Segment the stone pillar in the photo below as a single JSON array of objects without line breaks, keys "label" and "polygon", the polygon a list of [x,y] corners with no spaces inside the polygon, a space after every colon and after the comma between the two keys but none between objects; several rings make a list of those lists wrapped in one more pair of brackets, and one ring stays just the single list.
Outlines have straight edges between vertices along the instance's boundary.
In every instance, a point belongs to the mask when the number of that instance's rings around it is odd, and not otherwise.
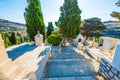
[{"label": "stone pillar", "polygon": [[6,52],[4,44],[4,40],[2,38],[0,33],[0,64],[4,62],[4,61],[8,59],[8,56]]},{"label": "stone pillar", "polygon": [[43,34],[42,36],[39,32],[39,30],[35,37],[35,42],[36,46],[42,46],[43,42]]},{"label": "stone pillar", "polygon": [[120,42],[118,42],[116,48],[113,58],[112,64],[119,70],[120,70]]}]

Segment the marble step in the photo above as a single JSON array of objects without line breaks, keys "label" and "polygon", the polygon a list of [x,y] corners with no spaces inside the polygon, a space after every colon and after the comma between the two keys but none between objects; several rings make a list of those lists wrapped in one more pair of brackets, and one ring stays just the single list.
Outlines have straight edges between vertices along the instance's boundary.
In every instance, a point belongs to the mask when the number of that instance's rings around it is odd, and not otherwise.
[{"label": "marble step", "polygon": [[[17,65],[13,65],[12,67],[10,67],[10,69],[8,69],[9,70],[3,73],[3,74],[0,74],[0,80],[24,80],[23,78],[26,77],[30,72],[25,69]],[[25,80],[26,80],[26,79]]]},{"label": "marble step", "polygon": [[0,65],[0,73],[3,73],[9,69],[12,65],[12,60],[10,59],[8,59],[1,64]]},{"label": "marble step", "polygon": [[104,80],[103,77],[99,76],[83,76],[79,77],[63,77],[51,78],[44,78],[41,80]]},{"label": "marble step", "polygon": [[19,66],[17,65],[11,65],[13,66],[9,67],[10,68],[6,71],[0,74],[0,80],[9,80],[9,77],[13,75]]},{"label": "marble step", "polygon": [[24,77],[28,75],[27,74],[30,72],[25,69],[19,66],[15,72],[9,77],[10,79],[11,80],[21,80],[22,79],[23,80]]},{"label": "marble step", "polygon": [[16,73],[18,68],[19,68],[19,66],[14,64],[5,72],[3,73],[8,77],[9,77]]}]

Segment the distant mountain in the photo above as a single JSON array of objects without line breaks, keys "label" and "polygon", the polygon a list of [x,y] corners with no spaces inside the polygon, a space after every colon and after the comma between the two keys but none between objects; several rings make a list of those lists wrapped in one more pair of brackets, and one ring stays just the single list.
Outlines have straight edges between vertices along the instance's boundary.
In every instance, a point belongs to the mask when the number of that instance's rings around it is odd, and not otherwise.
[{"label": "distant mountain", "polygon": [[26,28],[25,24],[14,22],[2,19],[0,19],[0,29],[2,30],[6,30],[4,31],[9,30],[26,30]]}]

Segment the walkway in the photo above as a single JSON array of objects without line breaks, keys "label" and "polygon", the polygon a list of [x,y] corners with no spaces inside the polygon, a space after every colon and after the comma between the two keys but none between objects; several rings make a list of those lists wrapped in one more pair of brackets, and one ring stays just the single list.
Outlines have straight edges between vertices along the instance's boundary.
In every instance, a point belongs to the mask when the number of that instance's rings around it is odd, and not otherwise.
[{"label": "walkway", "polygon": [[19,45],[12,47],[8,48],[7,51],[8,57],[12,59],[13,61],[20,57],[20,56],[24,55],[24,53],[34,50],[36,48],[35,44],[31,44],[25,43],[26,44]]},{"label": "walkway", "polygon": [[99,67],[98,65],[99,65],[97,61],[91,58],[86,54],[81,52],[73,47],[69,46],[65,47],[63,47],[61,51],[55,49],[57,51],[54,51],[54,48],[56,47],[53,47],[53,53],[55,52],[55,54],[53,58],[51,59],[50,60],[47,65],[44,76],[43,80],[103,80],[100,76],[99,77],[97,72]]}]

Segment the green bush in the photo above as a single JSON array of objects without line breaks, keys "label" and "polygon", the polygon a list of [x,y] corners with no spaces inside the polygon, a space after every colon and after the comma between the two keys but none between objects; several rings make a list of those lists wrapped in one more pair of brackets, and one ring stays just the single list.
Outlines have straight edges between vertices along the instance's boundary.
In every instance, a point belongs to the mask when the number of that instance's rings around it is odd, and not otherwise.
[{"label": "green bush", "polygon": [[21,42],[20,37],[16,37],[16,44],[20,44]]},{"label": "green bush", "polygon": [[53,35],[48,36],[47,40],[48,42],[49,43],[53,45],[54,46],[56,46],[60,44],[61,38],[60,36],[52,34]]},{"label": "green bush", "polygon": [[6,49],[10,44],[8,37],[5,37],[4,41],[5,47]]}]

